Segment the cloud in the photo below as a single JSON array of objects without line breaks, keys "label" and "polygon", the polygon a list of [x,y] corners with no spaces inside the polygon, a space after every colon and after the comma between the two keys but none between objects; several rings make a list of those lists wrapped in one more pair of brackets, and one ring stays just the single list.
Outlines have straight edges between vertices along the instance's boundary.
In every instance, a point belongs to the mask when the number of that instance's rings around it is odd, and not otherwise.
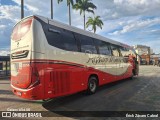
[{"label": "cloud", "polygon": [[144,28],[158,24],[160,24],[160,18],[156,18],[154,19],[150,19],[135,21],[133,22],[124,26],[123,27],[121,30],[115,31],[112,33],[110,33],[114,35],[121,34],[122,34],[136,30],[138,30],[142,28],[144,29]]},{"label": "cloud", "polygon": [[17,22],[20,17],[20,7],[12,5],[4,5],[2,6],[1,4],[0,9],[0,19],[3,18],[9,19],[13,21],[13,22]]},{"label": "cloud", "polygon": [[[103,21],[104,25],[102,30],[98,28],[97,29],[97,34],[98,34],[129,44],[147,43],[149,41],[157,41],[156,44],[159,44],[158,40],[160,32],[158,27],[153,28],[153,26],[157,26],[160,25],[160,0],[92,0],[95,5],[97,6],[97,10],[95,10],[95,15],[99,15]],[[15,23],[20,20],[20,0],[12,0],[12,1],[17,4],[11,5],[1,5],[0,8],[0,51],[3,50],[3,51],[9,49],[10,45],[10,38],[11,32]],[[24,1],[25,9],[25,16],[36,14],[51,18],[50,17],[50,0],[45,1],[41,0],[26,0]],[[64,23],[68,24],[68,9],[66,5],[66,1],[63,2],[58,5],[57,0],[52,0],[54,1],[53,6],[54,4],[54,20],[57,20]],[[83,29],[83,18],[82,14],[80,17],[79,11],[72,10],[72,25],[77,27]],[[87,17],[91,16],[95,16],[93,14],[87,13],[86,14],[86,20],[87,22]],[[160,50],[157,45],[156,51]],[[139,40],[143,41],[141,42],[137,41]]]},{"label": "cloud", "polygon": [[[25,12],[25,16],[37,14],[40,15],[47,17],[48,17],[50,18],[51,14],[50,16],[51,11],[50,13],[51,9],[50,10],[51,6],[50,8],[51,4],[50,6],[50,0],[45,1],[41,0],[25,0],[24,3],[25,9],[26,7]],[[64,17],[68,9],[66,7],[66,3],[67,5],[66,1],[61,2],[63,3],[58,4],[57,1],[58,0],[53,0],[53,9],[54,19],[58,19],[60,17]],[[20,0],[11,0],[13,1],[19,5],[19,6],[21,5]],[[27,11],[29,12],[26,12]]]},{"label": "cloud", "polygon": [[[50,0],[49,1],[45,1],[45,2],[42,0],[24,0],[24,6],[29,10],[29,14],[42,14],[46,16],[46,13],[48,15],[50,11],[49,8],[50,10]],[[11,0],[16,3],[20,6],[21,5],[21,1],[19,0]]]},{"label": "cloud", "polygon": [[141,15],[150,16],[150,15],[155,16],[159,16],[160,14],[160,12],[156,12],[159,11],[160,11],[160,1],[158,0],[106,0],[101,0],[101,2],[98,1],[100,0],[93,0],[94,2],[97,6],[97,8],[101,8],[102,9],[97,9],[97,12],[95,13],[99,14],[100,13],[104,20],[109,20],[116,19],[124,17],[135,16]]},{"label": "cloud", "polygon": [[[17,4],[11,5],[1,5],[0,8],[0,51],[4,51],[5,50],[7,51],[10,47],[10,38],[13,27],[20,19],[21,18],[20,13],[21,10],[20,5],[20,0],[12,0],[12,1]],[[46,1],[32,0],[26,0],[28,1],[24,1],[24,8],[25,16],[36,14],[38,14],[46,17],[50,17],[50,1]],[[59,11],[62,10],[66,5],[64,1],[61,5],[57,5],[57,2],[54,1],[54,19],[58,20],[62,22],[66,23],[66,18],[65,20],[67,10],[67,8],[65,8],[66,10],[64,11]]]},{"label": "cloud", "polygon": [[114,4],[115,4],[117,10],[116,11],[122,16],[131,15],[129,16],[134,15],[132,16],[137,15],[160,15],[160,13],[154,11],[159,11],[160,9],[160,1],[158,0],[114,0]]},{"label": "cloud", "polygon": [[1,5],[0,8],[0,55],[5,55],[9,54],[10,44],[10,40],[11,32],[15,23],[21,18],[18,17],[20,17],[19,13],[20,11],[20,7],[13,5]]},{"label": "cloud", "polygon": [[10,54],[10,51],[5,51],[7,50],[3,51],[0,51],[0,56],[6,56]]},{"label": "cloud", "polygon": [[[153,49],[155,53],[160,53],[160,48],[159,50],[160,43],[160,39],[156,39],[158,40],[147,41],[145,44],[148,46],[151,46],[151,49]],[[144,44],[143,42],[142,44]]]}]

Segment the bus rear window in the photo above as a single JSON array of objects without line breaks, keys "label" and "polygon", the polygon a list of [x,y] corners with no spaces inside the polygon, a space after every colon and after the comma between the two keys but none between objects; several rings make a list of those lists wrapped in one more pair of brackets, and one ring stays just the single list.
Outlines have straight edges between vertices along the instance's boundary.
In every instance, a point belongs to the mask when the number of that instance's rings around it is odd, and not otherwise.
[{"label": "bus rear window", "polygon": [[23,36],[29,32],[32,21],[33,18],[29,18],[27,19],[26,19],[20,22],[14,27],[11,38],[13,38],[11,39],[16,41],[19,40],[23,37],[25,37]]}]

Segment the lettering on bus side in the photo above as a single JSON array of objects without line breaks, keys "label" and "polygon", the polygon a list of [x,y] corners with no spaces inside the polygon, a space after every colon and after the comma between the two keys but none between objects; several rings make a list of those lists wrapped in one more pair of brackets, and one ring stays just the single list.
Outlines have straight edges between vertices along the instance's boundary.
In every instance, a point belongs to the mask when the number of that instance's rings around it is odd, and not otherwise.
[{"label": "lettering on bus side", "polygon": [[127,62],[123,59],[125,58],[120,57],[120,58],[112,56],[108,57],[103,57],[99,56],[97,57],[93,57],[89,58],[87,62],[85,63],[91,63],[95,65],[99,64],[102,63],[100,64],[113,63],[118,63],[116,62],[121,63]]}]

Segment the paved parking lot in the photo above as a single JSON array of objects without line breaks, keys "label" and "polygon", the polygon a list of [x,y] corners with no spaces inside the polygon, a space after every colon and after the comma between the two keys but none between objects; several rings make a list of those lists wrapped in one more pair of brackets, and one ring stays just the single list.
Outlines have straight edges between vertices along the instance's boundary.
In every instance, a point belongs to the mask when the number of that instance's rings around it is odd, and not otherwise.
[{"label": "paved parking lot", "polygon": [[[130,79],[124,80],[106,85],[99,88],[96,94],[88,96],[83,93],[80,93],[69,96],[51,100],[47,102],[37,101],[31,101],[22,99],[14,95],[11,91],[10,84],[10,80],[8,79],[0,80],[0,111],[7,111],[7,109],[28,108],[32,111],[49,111],[54,115],[64,116],[55,112],[59,110],[62,111],[160,111],[160,67],[154,66],[140,66],[140,72],[139,76],[134,78],[135,79]],[[78,119],[80,118],[72,117],[65,117],[65,116],[62,118],[67,119]],[[60,117],[56,117],[53,119],[63,119]],[[84,118],[87,119],[92,119],[90,118]],[[99,118],[95,118],[93,119],[97,119]]]}]

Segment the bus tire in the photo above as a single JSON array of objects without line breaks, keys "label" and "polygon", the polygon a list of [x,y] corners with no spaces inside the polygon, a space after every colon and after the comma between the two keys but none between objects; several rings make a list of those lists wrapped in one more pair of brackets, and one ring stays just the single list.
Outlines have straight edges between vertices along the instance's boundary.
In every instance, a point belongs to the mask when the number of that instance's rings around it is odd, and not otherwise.
[{"label": "bus tire", "polygon": [[89,78],[88,83],[87,94],[89,94],[90,95],[95,93],[97,89],[98,85],[98,81],[96,77],[93,76]]}]

